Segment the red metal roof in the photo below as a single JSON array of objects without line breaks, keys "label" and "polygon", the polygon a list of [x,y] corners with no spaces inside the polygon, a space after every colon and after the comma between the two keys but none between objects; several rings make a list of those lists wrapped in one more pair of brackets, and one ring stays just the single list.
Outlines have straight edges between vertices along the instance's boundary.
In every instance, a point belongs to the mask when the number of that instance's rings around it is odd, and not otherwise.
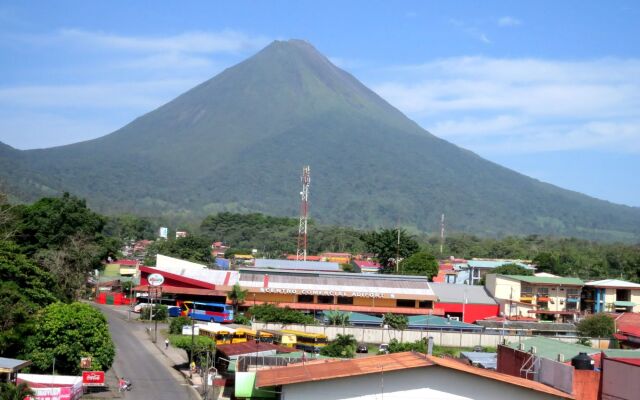
[{"label": "red metal roof", "polygon": [[211,289],[216,289],[214,284],[172,273],[160,270],[153,267],[144,266],[140,266],[139,269],[142,274],[142,280],[146,281],[147,274],[157,273],[168,279],[172,279],[176,281],[183,282],[200,288]]},{"label": "red metal roof", "polygon": [[293,348],[281,346],[269,343],[251,341],[249,342],[240,343],[217,345],[217,351],[224,354],[228,357],[271,350],[275,350],[279,353],[289,353],[299,351]]},{"label": "red metal roof", "polygon": [[[207,296],[226,296],[227,292],[225,291],[208,289],[196,288],[192,288],[178,287],[163,285],[162,290],[163,293],[172,294],[202,295]],[[148,285],[138,285],[133,288],[133,291],[142,292],[148,292]]]},{"label": "red metal roof", "polygon": [[377,268],[381,268],[382,266],[378,263],[374,261],[360,260],[355,260],[352,262],[358,266],[358,267]]},{"label": "red metal roof", "polygon": [[284,385],[304,382],[325,380],[415,368],[438,366],[518,386],[527,389],[549,394],[568,399],[574,399],[573,395],[565,393],[541,383],[468,365],[455,360],[436,357],[413,352],[398,353],[355,359],[335,361],[330,361],[308,365],[302,365],[298,364],[290,366],[259,371],[257,372],[256,387],[264,387]]},{"label": "red metal roof", "polygon": [[607,360],[612,360],[628,364],[640,367],[640,359],[638,358],[607,358]]},{"label": "red metal roof", "polygon": [[634,336],[640,338],[640,326],[636,325],[625,324],[623,325],[619,325],[618,328],[618,332],[625,335],[630,336]]}]

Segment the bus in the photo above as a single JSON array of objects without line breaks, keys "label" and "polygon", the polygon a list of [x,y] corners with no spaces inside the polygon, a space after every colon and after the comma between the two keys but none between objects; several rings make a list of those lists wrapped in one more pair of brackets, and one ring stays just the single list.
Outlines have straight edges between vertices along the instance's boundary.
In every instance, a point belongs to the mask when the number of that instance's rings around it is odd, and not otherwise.
[{"label": "bus", "polygon": [[300,331],[290,330],[282,330],[281,333],[286,334],[294,335],[296,339],[296,343],[295,347],[304,351],[308,352],[312,352],[317,353],[323,347],[327,345],[327,337],[325,334],[317,333],[308,333]]},{"label": "bus", "polygon": [[190,317],[195,320],[198,320],[210,322],[227,323],[233,322],[234,318],[233,306],[220,303],[210,303],[186,301],[181,304],[182,315]]},{"label": "bus", "polygon": [[233,339],[236,332],[235,329],[224,326],[217,323],[209,323],[205,324],[198,324],[199,331],[199,335],[208,337],[214,340],[217,345],[229,344],[233,343]]},{"label": "bus", "polygon": [[250,341],[258,341],[266,343],[274,343],[274,334],[264,331],[256,331],[251,329],[245,328],[236,328],[236,332],[234,336],[234,340],[233,343],[245,342]]},{"label": "bus", "polygon": [[296,336],[293,334],[282,333],[281,331],[273,330],[260,330],[261,334],[263,333],[267,334],[272,335],[272,343],[282,346],[292,348],[296,348]]}]

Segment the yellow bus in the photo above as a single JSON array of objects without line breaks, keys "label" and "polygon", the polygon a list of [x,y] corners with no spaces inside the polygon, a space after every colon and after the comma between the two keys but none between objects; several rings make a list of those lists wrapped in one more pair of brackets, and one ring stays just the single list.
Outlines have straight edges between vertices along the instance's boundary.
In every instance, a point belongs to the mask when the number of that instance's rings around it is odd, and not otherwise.
[{"label": "yellow bus", "polygon": [[260,330],[261,334],[263,333],[272,335],[272,343],[280,345],[286,347],[292,348],[296,348],[296,343],[297,343],[295,334],[285,333],[281,331],[271,330]]},{"label": "yellow bus", "polygon": [[327,337],[325,334],[317,333],[308,333],[300,331],[290,330],[282,330],[281,333],[283,334],[294,335],[296,339],[296,343],[295,347],[304,351],[311,352],[317,352],[323,347],[327,345]]},{"label": "yellow bus", "polygon": [[219,324],[198,324],[199,331],[199,335],[209,337],[215,340],[217,345],[234,343],[234,339],[235,329],[226,327]]},{"label": "yellow bus", "polygon": [[[274,341],[274,334],[264,331],[256,331],[251,329],[245,328],[236,328],[236,332],[234,337],[242,338],[246,339],[243,341],[254,341],[259,340],[260,342],[273,343]],[[233,342],[236,343],[236,341]]]}]

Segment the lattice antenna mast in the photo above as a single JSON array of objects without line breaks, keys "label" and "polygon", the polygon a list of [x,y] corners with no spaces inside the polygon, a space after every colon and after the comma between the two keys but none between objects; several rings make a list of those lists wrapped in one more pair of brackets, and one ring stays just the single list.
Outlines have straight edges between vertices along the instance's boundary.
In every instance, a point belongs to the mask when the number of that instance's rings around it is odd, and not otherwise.
[{"label": "lattice antenna mast", "polygon": [[300,260],[307,261],[307,236],[309,200],[310,172],[310,166],[304,166],[301,177],[302,187],[302,191],[300,192],[301,200],[300,215],[298,235],[297,251],[296,260]]},{"label": "lattice antenna mast", "polygon": [[444,243],[445,237],[445,217],[444,212],[441,216],[441,223],[440,242],[440,253],[442,256]]}]

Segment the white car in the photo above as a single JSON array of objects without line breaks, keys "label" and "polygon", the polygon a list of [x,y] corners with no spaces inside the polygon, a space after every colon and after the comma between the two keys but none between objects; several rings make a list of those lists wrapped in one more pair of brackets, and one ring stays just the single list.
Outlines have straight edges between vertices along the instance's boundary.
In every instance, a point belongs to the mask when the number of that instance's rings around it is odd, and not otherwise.
[{"label": "white car", "polygon": [[140,303],[136,305],[135,305],[133,309],[133,312],[138,313],[140,313],[142,309],[147,307],[151,307],[151,304],[149,303]]}]

